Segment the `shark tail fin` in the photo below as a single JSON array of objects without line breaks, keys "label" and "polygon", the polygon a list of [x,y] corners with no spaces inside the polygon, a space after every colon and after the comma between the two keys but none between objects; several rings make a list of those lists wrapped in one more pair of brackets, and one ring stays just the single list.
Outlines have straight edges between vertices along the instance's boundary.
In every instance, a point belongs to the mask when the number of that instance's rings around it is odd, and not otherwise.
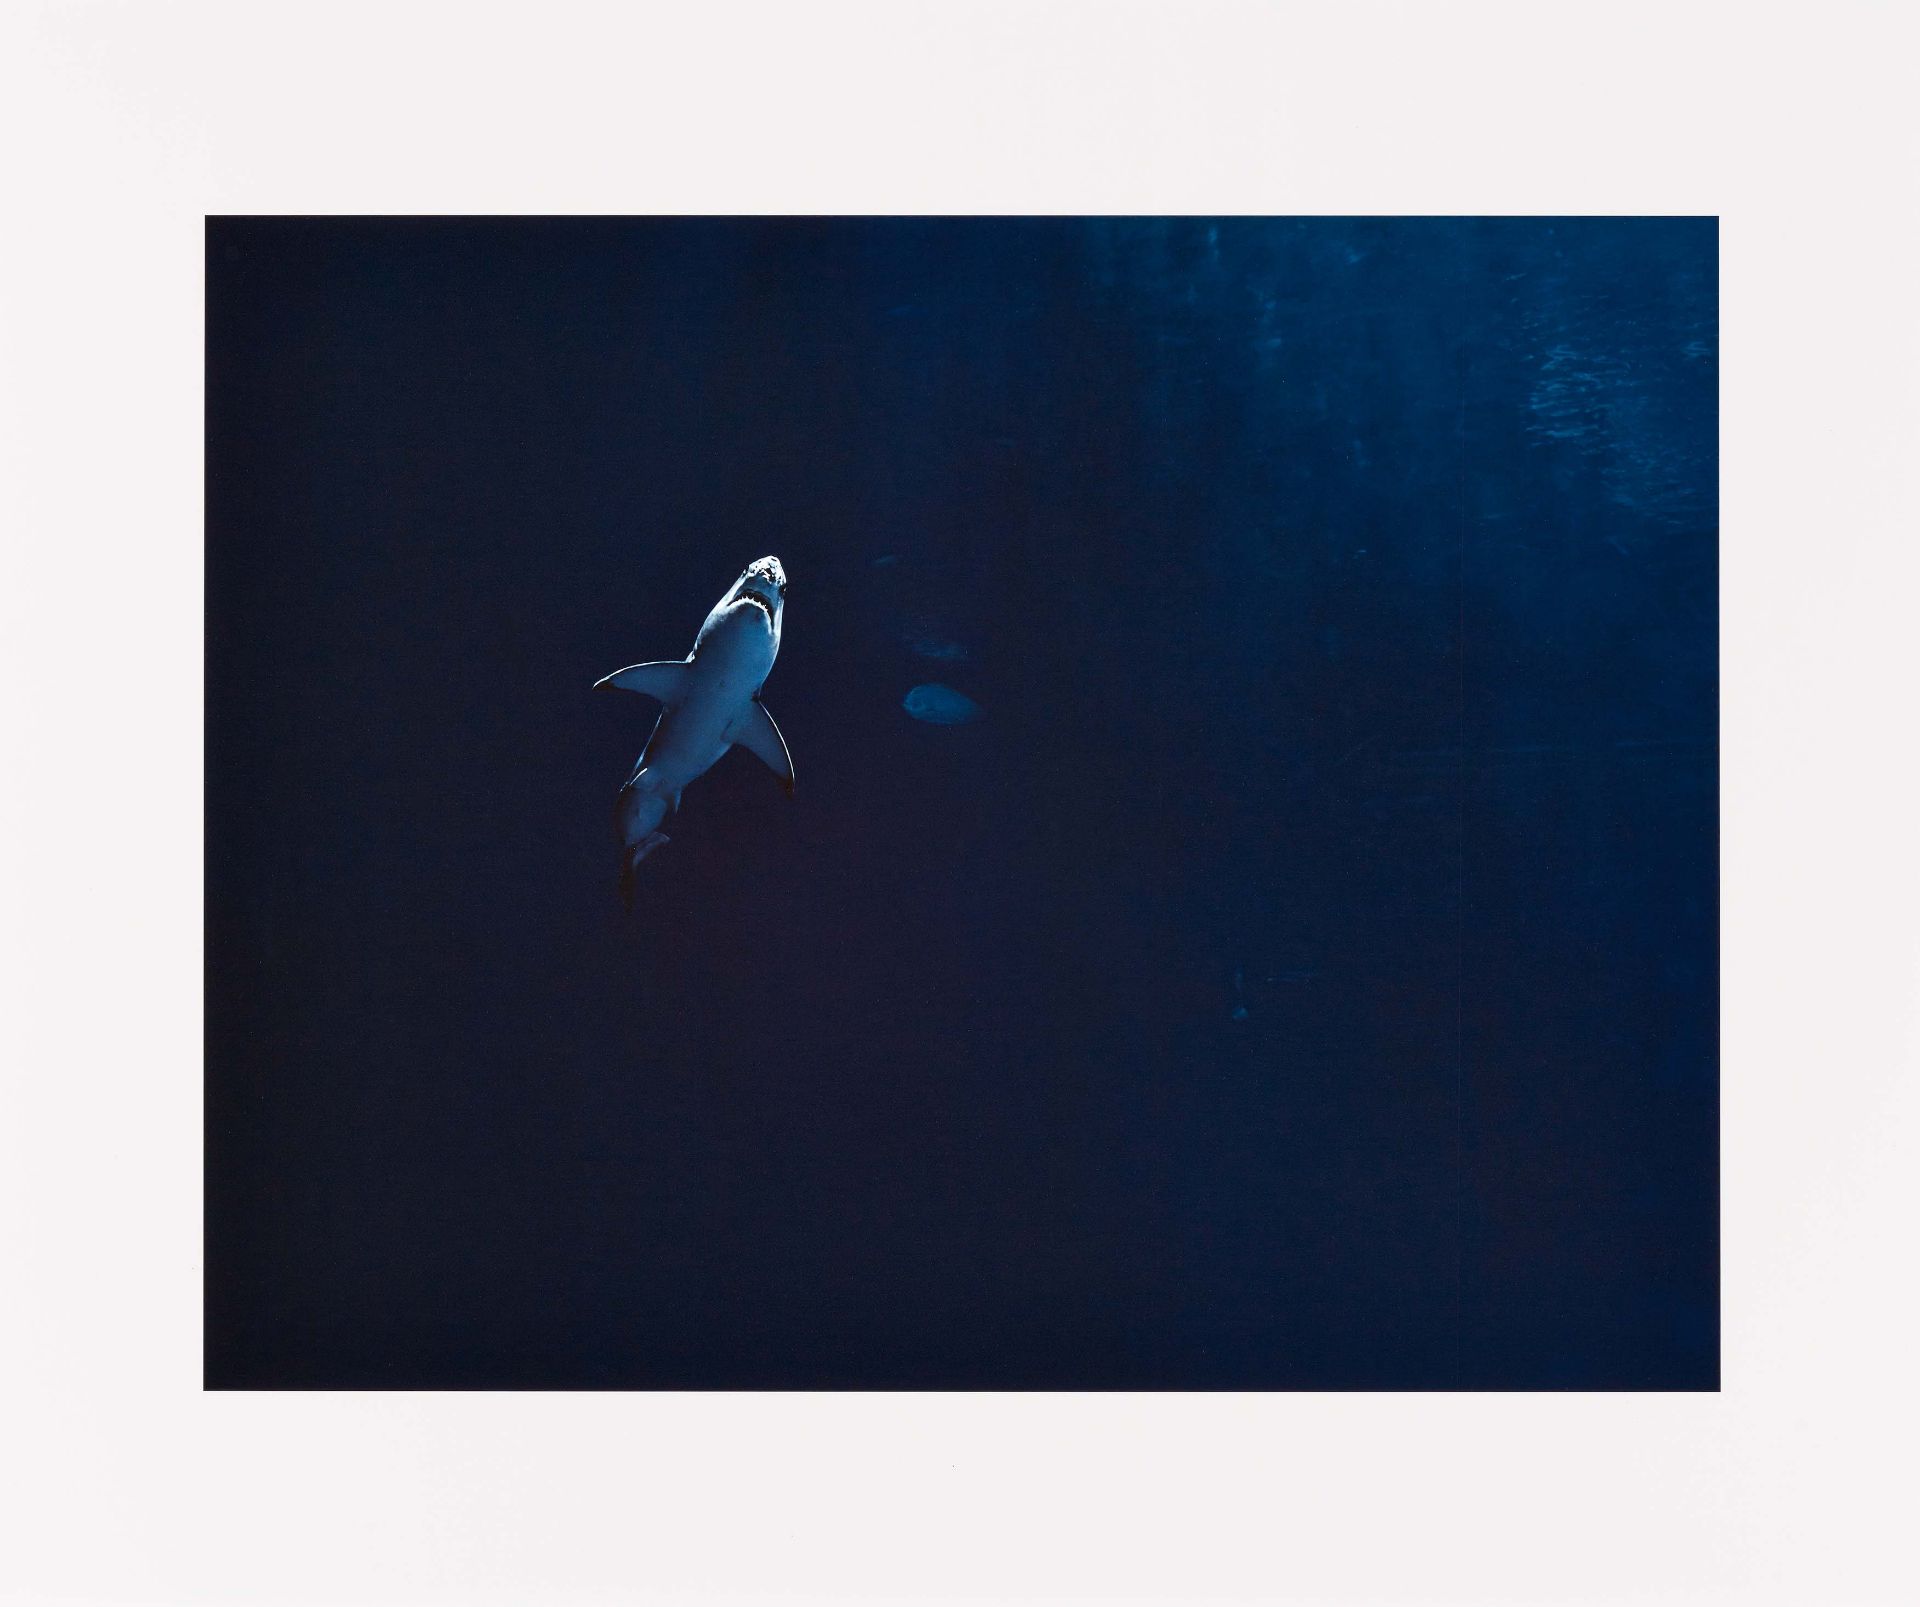
[{"label": "shark tail fin", "polygon": [[655,831],[637,843],[623,847],[619,878],[619,892],[624,907],[631,909],[638,865],[647,856],[670,841],[666,834]]}]

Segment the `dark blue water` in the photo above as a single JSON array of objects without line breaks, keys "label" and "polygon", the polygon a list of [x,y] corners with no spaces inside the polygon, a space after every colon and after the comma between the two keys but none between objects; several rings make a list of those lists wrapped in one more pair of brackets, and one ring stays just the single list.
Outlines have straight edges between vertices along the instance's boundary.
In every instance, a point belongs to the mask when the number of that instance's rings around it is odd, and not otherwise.
[{"label": "dark blue water", "polygon": [[[487,221],[218,220],[210,225],[208,304],[208,1382],[249,1387],[908,1387],[1705,1388],[1717,1383],[1716,752],[1716,232],[1711,220]],[[765,692],[796,762],[797,798],[738,752],[696,785],[623,916],[610,807],[652,720],[650,703],[587,690],[621,664],[685,653],[702,616],[750,558],[775,552],[791,575],[783,651]],[[933,684],[973,706],[952,724],[914,717],[904,700]]]}]

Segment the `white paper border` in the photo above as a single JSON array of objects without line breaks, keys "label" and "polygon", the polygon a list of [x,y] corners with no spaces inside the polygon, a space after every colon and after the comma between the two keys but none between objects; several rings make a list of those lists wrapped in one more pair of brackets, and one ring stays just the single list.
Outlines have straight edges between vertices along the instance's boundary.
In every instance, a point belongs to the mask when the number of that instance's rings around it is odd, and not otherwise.
[{"label": "white paper border", "polygon": [[[1917,989],[1915,450],[1920,427],[1910,8],[1888,5],[1205,4],[149,5],[75,2],[0,14],[0,146],[9,240],[0,249],[0,539],[5,539],[7,1027],[0,1140],[0,1600],[222,1604],[905,1599],[1843,1603],[1896,1600],[1911,1588]],[[1720,1396],[1114,1396],[204,1395],[199,1391],[201,254],[205,213],[292,212],[1713,213],[1723,217],[1724,1383]]]}]

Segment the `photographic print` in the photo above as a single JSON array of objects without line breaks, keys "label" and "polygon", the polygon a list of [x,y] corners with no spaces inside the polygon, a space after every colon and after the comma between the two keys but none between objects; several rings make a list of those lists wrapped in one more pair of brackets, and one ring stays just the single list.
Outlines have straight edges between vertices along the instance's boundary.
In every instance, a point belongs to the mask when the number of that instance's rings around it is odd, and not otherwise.
[{"label": "photographic print", "polygon": [[1711,1390],[1718,1387],[1717,232],[1711,217],[209,218],[206,235],[206,1386],[234,1390]]}]

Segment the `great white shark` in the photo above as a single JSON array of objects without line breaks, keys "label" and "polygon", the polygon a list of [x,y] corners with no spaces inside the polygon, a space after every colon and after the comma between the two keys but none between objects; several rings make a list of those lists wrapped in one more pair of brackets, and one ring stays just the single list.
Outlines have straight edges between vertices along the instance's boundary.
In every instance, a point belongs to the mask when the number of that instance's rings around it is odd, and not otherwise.
[{"label": "great white shark", "polygon": [[658,828],[679,807],[682,788],[708,771],[733,745],[759,756],[781,779],[789,798],[794,792],[794,773],[787,747],[773,719],[758,698],[780,647],[787,578],[779,559],[769,555],[751,562],[709,613],[686,660],[639,663],[602,678],[594,689],[642,692],[663,704],[657,723],[617,801],[614,815],[621,840],[620,890],[630,902],[636,866],[669,839]]}]

